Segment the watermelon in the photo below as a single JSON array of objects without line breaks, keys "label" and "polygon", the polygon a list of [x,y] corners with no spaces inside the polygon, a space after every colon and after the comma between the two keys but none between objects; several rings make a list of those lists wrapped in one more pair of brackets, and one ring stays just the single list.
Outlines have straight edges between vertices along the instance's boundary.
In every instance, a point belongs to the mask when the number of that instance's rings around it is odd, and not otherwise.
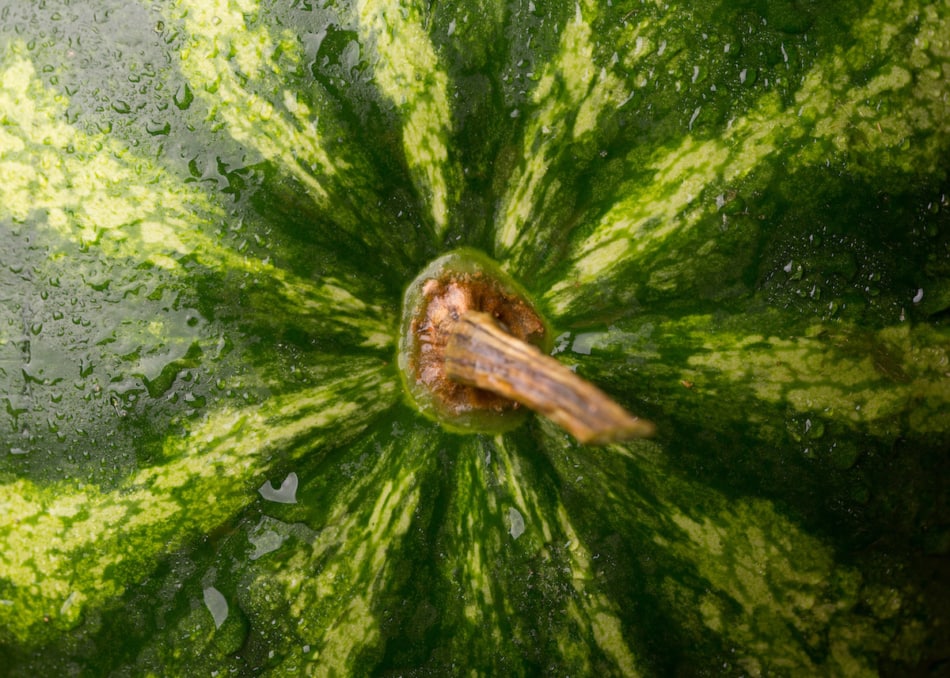
[{"label": "watermelon", "polygon": [[[925,0],[677,2],[527,0],[443,3],[331,0],[187,0],[24,3],[0,0],[0,664],[7,675],[936,675],[950,667],[950,197],[950,5]],[[531,302],[548,333],[543,350],[624,408],[655,423],[654,437],[588,446],[537,413],[499,424],[431,414],[406,380],[400,334],[407,288],[447,253],[492,272]]]}]

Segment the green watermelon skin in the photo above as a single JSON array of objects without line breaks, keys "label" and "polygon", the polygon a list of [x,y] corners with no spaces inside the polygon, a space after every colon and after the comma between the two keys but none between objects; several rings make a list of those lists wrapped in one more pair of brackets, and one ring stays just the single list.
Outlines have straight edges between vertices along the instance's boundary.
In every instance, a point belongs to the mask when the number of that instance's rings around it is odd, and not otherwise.
[{"label": "green watermelon skin", "polygon": [[[597,2],[426,3],[240,0],[76,3],[0,1],[0,662],[8,675],[938,675],[950,664],[949,637],[950,264],[950,9],[942,2]],[[554,330],[554,355],[659,429],[653,441],[585,448],[540,416],[507,433],[458,434],[417,413],[399,380],[396,341],[404,289],[430,261],[462,246],[483,251],[526,289]]]}]

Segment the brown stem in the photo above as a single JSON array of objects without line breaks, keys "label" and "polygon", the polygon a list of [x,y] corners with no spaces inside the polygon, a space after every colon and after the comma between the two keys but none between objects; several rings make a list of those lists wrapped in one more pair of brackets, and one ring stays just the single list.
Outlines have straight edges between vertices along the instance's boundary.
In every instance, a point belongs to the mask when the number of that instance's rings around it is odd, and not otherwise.
[{"label": "brown stem", "polygon": [[504,331],[489,314],[471,310],[464,313],[452,327],[445,351],[445,371],[450,379],[493,392],[527,406],[549,418],[585,444],[603,444],[652,435],[655,429],[653,423],[633,416],[600,390],[551,357],[545,355],[534,346],[518,339]]}]

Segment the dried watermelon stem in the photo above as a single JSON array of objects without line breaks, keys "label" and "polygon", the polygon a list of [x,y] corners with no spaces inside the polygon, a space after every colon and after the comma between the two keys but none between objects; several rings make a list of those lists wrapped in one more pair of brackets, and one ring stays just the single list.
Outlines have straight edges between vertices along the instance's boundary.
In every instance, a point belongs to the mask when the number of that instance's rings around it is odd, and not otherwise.
[{"label": "dried watermelon stem", "polygon": [[498,433],[510,430],[522,423],[529,408],[556,422],[583,443],[600,445],[653,434],[654,424],[630,414],[608,396],[547,354],[551,347],[551,330],[521,287],[499,265],[478,251],[462,248],[446,254],[430,263],[411,284],[405,294],[397,358],[406,391],[420,412],[437,420],[450,430],[461,432]]},{"label": "dried watermelon stem", "polygon": [[602,391],[551,357],[545,355],[536,347],[509,334],[487,313],[471,310],[465,312],[451,327],[444,356],[446,375],[452,380],[489,391],[522,404],[549,418],[573,435],[582,443],[599,445],[653,435],[655,428],[652,422],[633,416]]}]

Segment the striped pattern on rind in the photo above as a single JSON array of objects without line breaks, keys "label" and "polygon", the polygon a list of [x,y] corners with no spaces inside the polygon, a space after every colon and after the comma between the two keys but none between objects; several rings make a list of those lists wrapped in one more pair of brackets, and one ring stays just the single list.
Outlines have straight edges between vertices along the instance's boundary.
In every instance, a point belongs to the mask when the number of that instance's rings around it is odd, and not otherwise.
[{"label": "striped pattern on rind", "polygon": [[[15,675],[55,674],[81,665],[93,672],[271,671],[322,675],[391,672],[662,675],[708,665],[739,673],[873,674],[878,666],[914,669],[942,639],[918,620],[947,614],[907,551],[946,556],[945,516],[924,480],[949,428],[946,419],[946,204],[948,15],[944,4],[913,1],[839,4],[824,11],[782,3],[471,3],[451,8],[410,4],[182,0],[137,10],[150,24],[105,23],[138,45],[89,74],[78,39],[37,40],[16,5],[0,30],[0,235],[0,378],[5,428],[0,436],[0,657]],[[400,400],[390,356],[402,285],[444,247],[488,248],[539,300],[559,332],[558,355],[623,403],[658,420],[659,443],[584,449],[540,419],[500,437],[453,435],[411,413]],[[812,221],[833,222],[824,205],[879,200],[881,214],[861,213],[868,270],[844,259],[824,296],[799,285],[833,257],[798,243]],[[117,115],[139,122],[151,114],[243,159],[246,190],[214,191],[186,150],[211,167],[224,165],[213,149],[184,149],[161,125],[140,145],[135,124],[108,132]],[[141,109],[108,98],[154,54],[163,56],[159,71],[189,96],[149,89]],[[297,504],[270,503],[257,490],[298,474]],[[90,43],[94,30],[64,10],[66,33]],[[77,80],[100,78],[103,100],[72,87]],[[921,470],[904,489],[881,478]]]},{"label": "striped pattern on rind", "polygon": [[133,473],[121,487],[109,492],[68,482],[43,487],[22,479],[4,485],[2,499],[5,518],[0,586],[5,641],[34,639],[70,628],[80,621],[85,610],[98,608],[148,572],[157,557],[185,540],[218,528],[249,503],[259,483],[273,464],[291,462],[295,457],[319,447],[340,444],[358,434],[368,419],[391,404],[396,394],[395,384],[375,367],[354,363],[339,371],[350,374],[335,379],[327,374],[321,387],[272,399],[263,405],[217,411],[181,437],[169,437],[156,464]]},{"label": "striped pattern on rind", "polygon": [[[578,487],[570,492],[579,498],[590,487],[601,488],[597,498],[579,512],[584,530],[618,530],[623,545],[612,547],[614,559],[631,558],[634,571],[654,571],[640,598],[646,620],[659,610],[676,616],[681,627],[690,629],[700,646],[681,648],[686,655],[721,656],[728,667],[755,674],[775,671],[828,673],[835,675],[877,675],[867,650],[886,644],[882,626],[861,612],[862,601],[889,594],[862,580],[858,571],[836,563],[833,550],[789,520],[770,502],[753,498],[733,499],[682,477],[663,460],[663,452],[652,443],[643,442],[615,448],[610,455],[594,460],[569,444],[563,434],[547,431],[555,467]],[[894,603],[903,596],[900,591],[890,591]],[[569,499],[568,509],[578,507]]]}]

